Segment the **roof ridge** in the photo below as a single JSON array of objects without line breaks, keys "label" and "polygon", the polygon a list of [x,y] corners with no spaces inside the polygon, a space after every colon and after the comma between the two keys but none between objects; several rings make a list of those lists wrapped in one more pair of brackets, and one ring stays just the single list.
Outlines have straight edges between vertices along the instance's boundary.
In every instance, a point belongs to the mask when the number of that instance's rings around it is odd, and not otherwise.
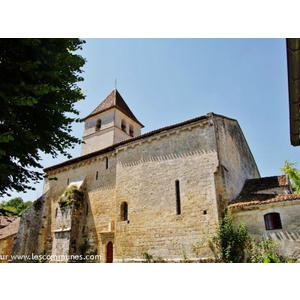
[{"label": "roof ridge", "polygon": [[[265,204],[282,202],[287,201],[300,200],[300,194],[258,194],[256,195],[250,195],[254,198],[249,198],[243,201],[239,201],[237,200],[229,203],[229,207],[233,208],[237,208],[246,206],[257,205],[261,205]],[[263,196],[264,197],[259,197],[259,196]],[[261,198],[265,198],[266,199],[261,199]],[[257,197],[253,197],[255,196],[257,196]]]},{"label": "roof ridge", "polygon": [[209,118],[205,115],[203,115],[198,117],[194,118],[178,123],[167,126],[157,129],[151,131],[143,134],[139,136],[125,140],[107,147],[103,149],[99,150],[80,156],[71,159],[55,165],[44,168],[44,172],[47,172],[57,168],[59,168],[69,164],[74,163],[93,157],[113,150],[120,146],[124,145],[128,143],[136,141],[156,134],[166,130],[172,129],[190,124],[199,121],[204,120]]},{"label": "roof ridge", "polygon": [[145,126],[135,117],[135,116],[123,98],[119,92],[115,87],[106,98],[88,115],[82,120],[85,120],[110,109],[115,108],[119,109],[120,111],[139,124],[143,127]]},{"label": "roof ridge", "polygon": [[256,178],[250,178],[245,181],[257,180],[266,179],[267,179],[279,177],[285,177],[289,175],[283,174],[279,175],[268,176]]}]

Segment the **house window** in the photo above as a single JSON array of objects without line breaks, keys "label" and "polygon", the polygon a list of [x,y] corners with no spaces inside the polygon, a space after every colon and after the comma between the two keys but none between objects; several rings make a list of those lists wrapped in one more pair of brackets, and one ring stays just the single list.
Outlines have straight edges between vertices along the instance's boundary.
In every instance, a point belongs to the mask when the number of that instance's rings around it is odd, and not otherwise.
[{"label": "house window", "polygon": [[133,127],[131,124],[130,127],[129,133],[131,137],[134,137],[134,132]]},{"label": "house window", "polygon": [[264,218],[266,230],[282,229],[281,219],[280,218],[280,214],[278,213],[269,213],[264,215]]},{"label": "house window", "polygon": [[175,182],[176,198],[176,211],[177,215],[180,215],[181,213],[181,206],[180,191],[180,184],[179,180],[176,180]]},{"label": "house window", "polygon": [[101,128],[102,123],[101,119],[99,119],[96,124],[96,131],[100,130]]},{"label": "house window", "polygon": [[125,202],[124,201],[121,205],[121,221],[127,221],[128,219],[128,204]]},{"label": "house window", "polygon": [[125,133],[126,131],[126,124],[125,120],[122,120],[121,127],[121,128]]}]

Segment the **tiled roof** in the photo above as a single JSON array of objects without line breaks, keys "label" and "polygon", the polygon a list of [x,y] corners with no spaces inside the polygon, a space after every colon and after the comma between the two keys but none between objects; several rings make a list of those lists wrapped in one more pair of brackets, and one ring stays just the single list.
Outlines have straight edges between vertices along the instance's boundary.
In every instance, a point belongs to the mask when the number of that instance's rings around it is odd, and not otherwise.
[{"label": "tiled roof", "polygon": [[241,196],[246,196],[250,194],[260,192],[258,191],[266,190],[278,187],[288,187],[289,185],[288,175],[281,175],[279,176],[266,177],[262,178],[248,179],[245,183],[241,193]]},{"label": "tiled roof", "polygon": [[15,218],[15,220],[9,224],[9,225],[4,228],[0,229],[0,240],[4,239],[12,235],[17,234],[19,228],[20,218]]},{"label": "tiled roof", "polygon": [[[156,134],[182,126],[203,120],[205,120],[209,117],[206,115],[198,117],[183,122],[157,129],[136,137],[122,141],[106,148],[75,158],[69,160],[53,166],[47,167],[49,168],[44,168],[44,172],[48,172],[68,165],[82,161],[83,161],[92,157],[106,153],[115,149],[119,146],[121,146],[132,142],[135,141],[152,136]],[[218,115],[218,116],[229,119],[229,118],[222,116]]]},{"label": "tiled roof", "polygon": [[1,229],[11,224],[16,218],[17,217],[7,216],[0,216],[0,229]]},{"label": "tiled roof", "polygon": [[[274,194],[274,192],[266,193],[266,191],[274,188],[281,187],[290,187],[289,179],[287,175],[282,175],[278,176],[266,177],[262,178],[250,179],[246,181],[242,190],[240,194],[236,200],[231,202],[229,206],[232,208],[246,207],[252,205],[260,205],[279,202],[296,200],[300,200],[300,195],[294,194]],[[264,191],[264,193],[261,192]]]},{"label": "tiled roof", "polygon": [[137,119],[132,112],[120,94],[117,90],[118,89],[114,89],[105,99],[102,103],[93,110],[85,119],[85,120],[93,116],[112,108],[117,108],[123,112],[125,114],[143,127],[144,127]]},{"label": "tiled roof", "polygon": [[90,158],[106,153],[110,152],[118,147],[129,143],[147,138],[159,133],[166,131],[197,122],[204,120],[208,120],[210,117],[214,116],[232,121],[237,122],[237,120],[221,115],[211,112],[204,115],[178,123],[157,129],[141,135],[136,137],[125,140],[103,149],[81,156],[74,158],[50,167],[44,168],[44,172],[48,172],[59,168],[83,161]]},{"label": "tiled roof", "polygon": [[272,203],[282,202],[287,201],[300,200],[300,194],[252,194],[245,198],[236,201],[230,202],[232,203],[228,206],[232,208],[237,208],[249,206],[254,205],[260,205]]}]

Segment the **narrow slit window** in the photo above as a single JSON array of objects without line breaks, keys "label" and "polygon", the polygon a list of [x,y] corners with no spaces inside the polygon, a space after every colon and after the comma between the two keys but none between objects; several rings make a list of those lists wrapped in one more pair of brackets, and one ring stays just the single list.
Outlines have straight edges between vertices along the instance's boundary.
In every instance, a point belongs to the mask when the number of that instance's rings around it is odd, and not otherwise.
[{"label": "narrow slit window", "polygon": [[107,156],[105,159],[105,167],[107,170],[109,166],[109,162]]},{"label": "narrow slit window", "polygon": [[128,204],[125,202],[124,201],[121,205],[121,220],[124,221],[128,221]]},{"label": "narrow slit window", "polygon": [[181,213],[181,206],[180,191],[180,184],[179,180],[176,180],[175,182],[176,198],[176,211],[177,215],[180,215]]},{"label": "narrow slit window", "polygon": [[96,173],[95,180],[98,180],[98,170]]}]

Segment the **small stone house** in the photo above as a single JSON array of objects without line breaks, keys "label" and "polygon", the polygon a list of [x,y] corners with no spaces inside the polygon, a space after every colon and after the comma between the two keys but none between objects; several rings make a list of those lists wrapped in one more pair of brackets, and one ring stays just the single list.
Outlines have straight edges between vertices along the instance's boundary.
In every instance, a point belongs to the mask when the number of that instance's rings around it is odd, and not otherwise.
[{"label": "small stone house", "polygon": [[280,253],[286,257],[300,257],[300,218],[300,195],[292,194],[292,191],[288,176],[284,175],[253,179],[246,180],[245,184],[238,198],[229,204],[235,222],[240,223],[245,223],[250,233],[260,239],[266,239],[271,238],[277,241]]}]

